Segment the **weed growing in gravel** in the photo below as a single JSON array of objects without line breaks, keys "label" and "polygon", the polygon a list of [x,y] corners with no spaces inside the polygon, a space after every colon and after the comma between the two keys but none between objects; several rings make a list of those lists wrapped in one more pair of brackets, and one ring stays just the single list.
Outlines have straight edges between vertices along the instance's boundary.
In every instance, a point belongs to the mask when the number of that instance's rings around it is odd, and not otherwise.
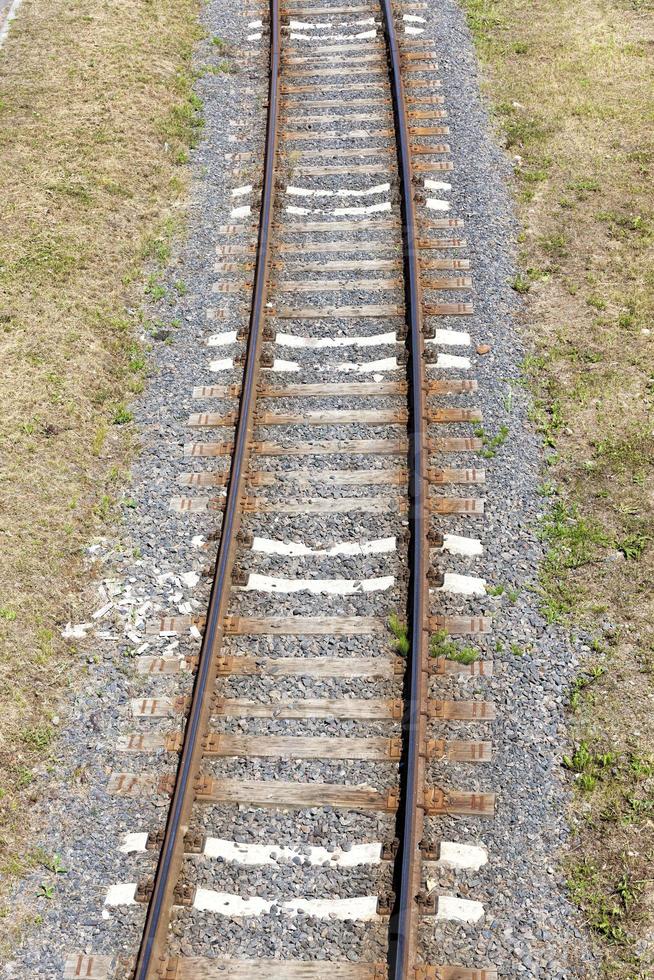
[{"label": "weed growing in gravel", "polygon": [[399,619],[399,617],[394,613],[390,615],[388,623],[390,629],[394,636],[394,649],[402,656],[407,656],[410,649],[410,644],[408,634],[407,625]]},{"label": "weed growing in gravel", "polygon": [[509,429],[507,425],[502,424],[496,434],[491,437],[485,430],[481,424],[475,424],[473,427],[474,435],[481,440],[484,448],[481,451],[481,456],[488,459],[495,457],[498,449],[502,446],[508,437]]},{"label": "weed growing in gravel", "polygon": [[452,640],[447,632],[443,630],[440,630],[431,636],[430,643],[430,654],[434,657],[442,657],[466,665],[474,663],[479,657],[479,652],[474,648],[470,646],[458,647],[456,643]]},{"label": "weed growing in gravel", "polygon": [[495,586],[486,586],[486,594],[490,596],[497,597],[503,595],[505,591],[505,586],[499,584]]}]

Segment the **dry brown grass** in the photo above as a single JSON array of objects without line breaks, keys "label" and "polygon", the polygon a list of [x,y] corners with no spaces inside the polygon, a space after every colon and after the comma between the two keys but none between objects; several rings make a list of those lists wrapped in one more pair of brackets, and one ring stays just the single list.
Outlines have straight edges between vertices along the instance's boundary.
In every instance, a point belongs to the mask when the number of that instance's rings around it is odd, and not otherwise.
[{"label": "dry brown grass", "polygon": [[0,231],[0,648],[0,872],[17,874],[30,858],[16,842],[16,827],[23,828],[33,766],[49,753],[62,692],[75,673],[75,653],[60,640],[61,625],[78,616],[78,594],[83,583],[82,550],[95,528],[112,516],[128,448],[129,413],[120,406],[141,386],[144,360],[135,338],[139,317],[127,315],[126,305],[142,296],[144,263],[164,261],[185,181],[183,163],[200,121],[191,89],[190,49],[199,33],[196,0],[24,0],[0,57],[0,184],[2,200]]},{"label": "dry brown grass", "polygon": [[594,680],[584,675],[573,698],[572,735],[579,749],[569,763],[579,786],[573,819],[579,823],[576,856],[569,869],[571,889],[603,943],[606,976],[647,978],[654,974],[654,764],[654,491],[654,208],[652,190],[654,163],[654,4],[649,0],[541,0],[464,0],[486,72],[488,92],[509,152],[518,156],[516,190],[522,221],[522,272],[514,286],[527,295],[527,322],[536,350],[525,366],[538,400],[537,421],[549,446],[551,483],[557,487],[553,513],[543,532],[551,550],[544,576],[543,606],[550,618],[584,625],[595,639],[596,659],[605,672]]}]

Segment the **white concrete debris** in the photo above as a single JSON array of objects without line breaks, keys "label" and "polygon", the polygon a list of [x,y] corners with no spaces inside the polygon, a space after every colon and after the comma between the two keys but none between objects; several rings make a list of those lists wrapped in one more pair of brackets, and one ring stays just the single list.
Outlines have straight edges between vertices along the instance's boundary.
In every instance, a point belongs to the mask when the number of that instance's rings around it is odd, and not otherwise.
[{"label": "white concrete debris", "polygon": [[80,640],[85,638],[88,631],[94,628],[94,623],[82,623],[73,625],[69,621],[61,632],[62,639],[73,639]]},{"label": "white concrete debris", "polygon": [[194,588],[198,583],[200,579],[200,574],[194,571],[183,573],[179,576],[180,581],[188,588]]},{"label": "white concrete debris", "polygon": [[396,552],[397,545],[396,538],[392,537],[365,542],[341,543],[326,549],[312,549],[304,544],[293,542],[286,543],[267,538],[255,537],[252,546],[252,550],[262,553],[274,555],[285,555],[301,557],[310,556],[366,555]]},{"label": "white concrete debris", "polygon": [[97,610],[92,614],[92,618],[95,620],[102,618],[112,609],[114,608],[114,602],[109,602]]},{"label": "white concrete debris", "polygon": [[239,590],[246,591],[276,592],[286,594],[305,592],[316,595],[348,595],[388,590],[394,583],[394,576],[386,576],[360,580],[338,579],[288,579],[251,573],[245,586],[240,586]]}]

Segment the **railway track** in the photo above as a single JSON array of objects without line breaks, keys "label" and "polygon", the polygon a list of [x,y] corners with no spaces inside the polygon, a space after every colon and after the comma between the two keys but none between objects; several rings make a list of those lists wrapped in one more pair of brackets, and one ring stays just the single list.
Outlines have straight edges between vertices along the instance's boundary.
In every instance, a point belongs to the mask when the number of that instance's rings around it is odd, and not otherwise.
[{"label": "railway track", "polygon": [[[164,616],[151,631],[189,643],[187,655],[142,657],[138,667],[155,688],[134,704],[135,726],[119,747],[136,762],[111,776],[112,794],[168,801],[166,823],[146,828],[138,845],[156,858],[156,868],[119,897],[145,909],[140,947],[113,957],[76,952],[68,959],[65,977],[205,978],[338,978],[342,980],[495,980],[497,973],[462,949],[461,963],[432,962],[424,938],[435,919],[476,922],[480,903],[438,889],[438,870],[477,867],[487,859],[483,847],[443,837],[442,829],[493,817],[495,795],[480,788],[476,772],[491,756],[493,705],[482,696],[492,661],[457,653],[459,636],[483,651],[491,623],[476,608],[485,584],[470,572],[481,546],[474,533],[483,511],[473,423],[478,422],[467,332],[458,326],[473,311],[462,221],[448,214],[448,132],[431,43],[421,38],[421,4],[365,3],[349,5],[272,0],[263,13],[253,12],[251,41],[269,44],[269,72],[256,75],[261,46],[250,59],[255,96],[265,95],[265,136],[237,131],[234,170],[232,222],[217,247],[217,306],[210,311],[209,368],[216,380],[195,387],[185,493],[170,504],[181,515],[199,515],[208,529],[211,589],[205,615]],[[294,956],[290,936],[299,930],[312,941],[311,955]],[[148,759],[163,755],[171,761],[164,777],[148,772]],[[472,699],[459,696],[469,677],[479,682]],[[264,933],[267,956],[246,955]],[[264,878],[247,884],[254,867]],[[240,924],[227,935],[225,918]]]}]

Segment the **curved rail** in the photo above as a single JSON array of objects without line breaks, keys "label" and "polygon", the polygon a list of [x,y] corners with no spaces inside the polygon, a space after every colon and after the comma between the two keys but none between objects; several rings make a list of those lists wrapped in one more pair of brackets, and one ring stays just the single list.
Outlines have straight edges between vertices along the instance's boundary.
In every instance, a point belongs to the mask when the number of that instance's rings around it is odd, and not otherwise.
[{"label": "curved rail", "polygon": [[241,518],[241,510],[253,425],[268,280],[269,243],[273,216],[278,135],[280,56],[280,29],[279,0],[270,0],[270,76],[261,210],[248,338],[238,421],[221,533],[199,662],[176,780],[134,974],[134,980],[152,980],[159,975],[165,950],[173,897],[183,858],[184,836],[188,827],[197,777],[202,756],[202,741],[209,722],[211,699],[206,696],[215,682],[216,653],[221,644],[237,534]]},{"label": "curved rail", "polygon": [[427,451],[425,425],[425,393],[423,315],[411,159],[406,105],[399,48],[393,13],[392,0],[381,0],[388,51],[391,93],[395,123],[404,246],[405,316],[408,329],[410,514],[411,548],[408,606],[410,647],[405,684],[405,706],[403,722],[404,742],[402,777],[397,827],[399,844],[395,877],[396,900],[391,919],[389,960],[392,980],[406,980],[415,961],[420,863],[419,849],[422,835],[424,779],[421,746],[424,740],[426,681],[425,677],[427,605],[428,520],[426,504],[427,490]]}]

